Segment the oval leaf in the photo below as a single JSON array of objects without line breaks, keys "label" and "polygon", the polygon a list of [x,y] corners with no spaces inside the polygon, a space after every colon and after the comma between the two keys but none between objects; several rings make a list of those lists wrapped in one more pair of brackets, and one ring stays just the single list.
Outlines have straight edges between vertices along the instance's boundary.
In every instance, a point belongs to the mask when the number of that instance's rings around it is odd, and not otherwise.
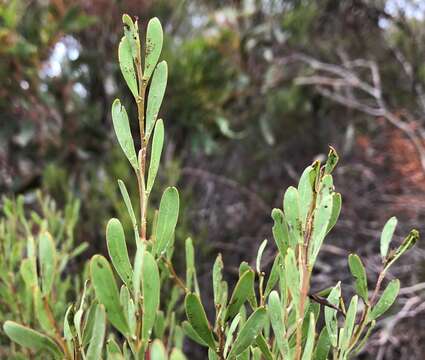
[{"label": "oval leaf", "polygon": [[255,274],[253,270],[249,269],[243,273],[236,285],[231,297],[227,310],[226,317],[225,315],[225,320],[232,317],[236,315],[240,308],[247,299],[251,295],[254,288],[254,284]]},{"label": "oval leaf", "polygon": [[163,32],[161,24],[158,18],[155,17],[149,21],[147,28],[146,41],[146,47],[145,64],[143,77],[145,81],[148,81],[152,74],[158,61],[162,49],[163,41]]},{"label": "oval leaf", "polygon": [[400,283],[398,279],[394,279],[389,283],[376,304],[373,308],[369,316],[369,320],[375,320],[386,312],[391,306],[394,302],[397,297],[400,287]]},{"label": "oval leaf", "polygon": [[136,99],[138,96],[138,88],[136,75],[134,66],[132,53],[131,48],[128,37],[124,36],[121,40],[119,44],[118,53],[119,65],[123,76],[131,92]]},{"label": "oval leaf", "polygon": [[349,259],[349,267],[351,273],[355,279],[355,288],[358,295],[363,299],[365,303],[368,303],[368,290],[366,272],[361,260],[359,256],[355,254],[350,254]]},{"label": "oval leaf", "polygon": [[160,280],[158,266],[153,256],[149,252],[145,251],[142,263],[142,284],[143,306],[142,339],[147,340],[150,338],[150,334],[155,322],[156,315],[159,307],[160,297]]},{"label": "oval leaf", "polygon": [[395,217],[391,217],[386,223],[381,234],[380,243],[380,248],[381,256],[383,259],[387,256],[390,243],[392,239],[395,229],[397,225],[397,218]]},{"label": "oval leaf", "polygon": [[147,192],[150,193],[154,184],[158,170],[164,141],[164,125],[162,119],[159,119],[156,123],[155,128],[152,145],[152,149],[150,161],[149,165],[149,169],[147,183]]}]

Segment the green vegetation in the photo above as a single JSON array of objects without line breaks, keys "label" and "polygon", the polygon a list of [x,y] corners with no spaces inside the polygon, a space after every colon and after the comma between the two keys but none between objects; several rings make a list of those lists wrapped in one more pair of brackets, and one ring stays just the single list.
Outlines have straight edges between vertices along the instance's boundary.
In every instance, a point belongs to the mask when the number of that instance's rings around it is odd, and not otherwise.
[{"label": "green vegetation", "polygon": [[[349,255],[348,262],[356,294],[350,297],[342,291],[342,283],[313,294],[310,288],[318,255],[325,239],[338,220],[342,203],[340,194],[335,191],[332,174],[338,162],[337,152],[331,147],[326,162],[316,161],[304,170],[296,187],[290,186],[284,194],[282,208],[272,210],[274,239],[277,249],[270,272],[263,268],[263,255],[268,244],[267,239],[260,244],[254,268],[244,261],[239,265],[239,279],[232,289],[224,279],[222,258],[219,254],[212,270],[212,281],[215,309],[214,321],[209,320],[202,299],[197,276],[194,247],[190,237],[185,242],[186,278],[179,276],[173,263],[173,253],[182,251],[181,245],[174,242],[180,207],[179,193],[175,187],[168,187],[163,191],[158,208],[150,217],[150,195],[155,183],[164,143],[164,130],[168,122],[157,118],[167,83],[167,63],[159,60],[163,44],[162,26],[157,18],[149,20],[145,41],[140,42],[138,22],[123,15],[124,33],[118,49],[120,70],[137,106],[140,148],[137,152],[131,132],[130,117],[119,98],[112,103],[112,120],[118,142],[133,170],[139,198],[137,210],[123,180],[117,182],[132,225],[134,254],[129,254],[126,235],[120,219],[110,219],[105,230],[109,260],[101,255],[95,255],[89,260],[89,274],[67,273],[65,282],[62,273],[68,262],[85,248],[84,243],[73,250],[73,232],[79,205],[72,201],[63,218],[53,211],[44,214],[48,220],[32,218],[41,227],[36,239],[23,213],[22,200],[6,201],[4,222],[0,224],[1,247],[4,268],[0,273],[2,301],[14,310],[3,324],[3,331],[14,343],[10,345],[10,356],[15,358],[92,359],[145,359],[148,352],[151,359],[185,359],[182,339],[187,338],[208,349],[208,359],[348,359],[362,349],[377,321],[394,303],[400,288],[399,280],[394,279],[382,290],[387,270],[419,240],[419,232],[413,229],[400,245],[390,250],[396,222],[392,217],[385,226],[381,238],[382,270],[375,284],[368,284],[364,266],[358,254]],[[80,291],[80,275],[85,279],[84,288]],[[74,293],[72,301],[67,300],[69,291]],[[23,235],[16,232],[21,227],[27,231]]]}]

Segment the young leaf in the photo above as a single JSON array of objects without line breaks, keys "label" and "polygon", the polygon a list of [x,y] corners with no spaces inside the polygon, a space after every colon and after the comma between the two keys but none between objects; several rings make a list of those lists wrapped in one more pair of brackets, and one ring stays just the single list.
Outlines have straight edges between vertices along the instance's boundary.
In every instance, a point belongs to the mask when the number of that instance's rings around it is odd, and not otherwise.
[{"label": "young leaf", "polygon": [[167,360],[167,355],[166,350],[162,342],[158,339],[157,339],[152,343],[150,351],[150,357],[148,357],[152,360]]},{"label": "young leaf", "polygon": [[174,187],[168,187],[164,192],[161,199],[160,204],[157,223],[156,228],[156,232],[155,253],[160,255],[165,252],[170,241],[175,229],[177,222],[179,210],[179,195],[177,189]]},{"label": "young leaf", "polygon": [[[330,341],[333,347],[337,346],[338,331],[337,310],[327,306],[324,309],[326,327]],[[327,301],[334,306],[338,306],[341,293],[340,283],[338,283],[332,290],[327,298]]]},{"label": "young leaf", "polygon": [[212,271],[213,279],[213,285],[214,299],[214,303],[215,305],[219,304],[221,299],[222,281],[222,277],[223,263],[221,254],[219,254],[216,259],[213,268],[213,273]]},{"label": "young leaf", "polygon": [[233,341],[233,335],[239,323],[240,319],[240,314],[237,314],[232,321],[232,322],[226,335],[226,339],[223,353],[225,358],[228,352],[230,346]]},{"label": "young leaf", "polygon": [[248,298],[252,293],[254,286],[255,272],[250,269],[245,272],[240,277],[235,287],[228,305],[226,314],[225,319],[231,318],[236,315],[242,305]]},{"label": "young leaf", "polygon": [[147,28],[146,43],[146,47],[145,64],[143,77],[145,81],[148,81],[152,74],[158,61],[162,49],[163,41],[163,32],[161,24],[158,18],[155,17],[149,21]]},{"label": "young leaf", "polygon": [[270,293],[278,281],[279,279],[279,272],[284,270],[283,269],[281,258],[281,255],[277,255],[273,263],[271,271],[267,282],[265,291],[264,292],[264,296],[267,297]]},{"label": "young leaf", "polygon": [[94,324],[92,335],[88,349],[86,355],[86,360],[96,360],[101,359],[106,327],[106,318],[104,306],[99,304],[96,308]]},{"label": "young leaf", "polygon": [[279,209],[273,209],[271,215],[274,221],[274,224],[272,230],[274,239],[281,255],[283,258],[286,254],[286,252],[289,245],[289,234],[288,225],[284,217],[284,213]]},{"label": "young leaf", "polygon": [[380,248],[381,256],[384,260],[385,259],[388,253],[389,246],[393,236],[395,229],[397,225],[397,218],[395,217],[391,217],[386,223],[381,234],[380,243]]},{"label": "young leaf", "polygon": [[115,99],[112,105],[112,114],[113,126],[119,143],[123,151],[133,168],[136,170],[139,168],[138,161],[131,133],[128,116],[126,111],[124,107],[121,103],[119,99]]},{"label": "young leaf", "polygon": [[122,280],[126,284],[128,288],[132,288],[133,270],[129,258],[127,248],[124,231],[120,221],[115,218],[111,218],[108,223],[106,230],[106,236],[108,252],[115,269]]},{"label": "young leaf", "polygon": [[153,139],[151,156],[149,165],[149,169],[147,183],[147,187],[146,192],[150,193],[154,184],[158,170],[164,141],[164,127],[162,119],[160,119],[156,122],[155,129]]},{"label": "young leaf", "polygon": [[190,237],[186,239],[185,243],[186,265],[186,286],[189,290],[190,292],[192,289],[192,285],[194,281],[196,278],[195,259],[193,243],[191,238]]},{"label": "young leaf", "polygon": [[146,113],[146,139],[149,139],[159,113],[160,107],[165,93],[167,82],[168,73],[168,69],[166,61],[161,61],[156,67],[154,72],[149,90]]},{"label": "young leaf", "polygon": [[369,320],[375,320],[386,312],[391,306],[394,302],[397,297],[400,287],[400,283],[398,279],[394,279],[389,283],[376,304],[372,309],[369,315]]},{"label": "young leaf", "polygon": [[90,262],[90,269],[91,277],[97,300],[104,305],[108,318],[112,325],[124,335],[129,335],[129,329],[120,301],[117,287],[111,267],[106,259],[100,255],[94,255]]},{"label": "young leaf", "polygon": [[121,72],[130,90],[134,97],[134,98],[138,98],[138,88],[136,76],[131,48],[131,46],[128,37],[124,36],[121,40],[119,44],[118,52],[118,56]]},{"label": "young leaf", "polygon": [[355,288],[358,295],[363,299],[365,303],[368,303],[368,290],[366,272],[361,260],[359,256],[355,254],[350,254],[349,259],[349,267],[351,273],[355,279]]},{"label": "young leaf", "polygon": [[312,166],[310,166],[305,169],[300,178],[298,186],[298,190],[300,202],[300,215],[303,226],[305,226],[306,222],[307,216],[311,208],[313,199],[313,194],[314,182],[311,181],[311,174],[314,170]]},{"label": "young leaf", "polygon": [[29,328],[19,324],[12,321],[6,321],[3,326],[3,329],[7,336],[13,341],[24,347],[33,349],[37,351],[44,350],[49,352],[56,359],[62,359],[64,355],[59,347],[56,342],[49,337]]},{"label": "young leaf", "polygon": [[124,360],[124,358],[123,356],[120,348],[116,341],[112,338],[114,337],[110,337],[107,341],[106,347],[107,351],[107,359],[110,360]]},{"label": "young leaf", "polygon": [[204,309],[201,302],[199,298],[196,294],[192,293],[187,293],[185,300],[185,305],[186,315],[190,324],[194,330],[205,343],[207,343],[210,348],[215,349],[215,342],[213,334]]},{"label": "young leaf", "polygon": [[143,306],[142,336],[144,340],[150,339],[150,334],[155,322],[156,315],[158,310],[160,298],[160,280],[158,267],[154,258],[149,252],[145,251],[142,264],[142,284]]},{"label": "young leaf", "polygon": [[413,229],[403,241],[401,245],[396,249],[398,250],[393,251],[387,256],[384,268],[386,270],[399,258],[407,251],[413,247],[419,239],[419,232],[415,229]]},{"label": "young leaf", "polygon": [[251,315],[243,326],[238,334],[236,339],[232,346],[231,350],[228,356],[228,359],[233,359],[240,354],[252,344],[253,344],[255,340],[262,330],[267,320],[267,313],[264,307],[260,307]]},{"label": "young leaf", "polygon": [[260,273],[261,271],[261,261],[264,250],[267,245],[267,239],[265,239],[261,244],[258,251],[256,261],[256,269],[257,273]]},{"label": "young leaf", "polygon": [[335,225],[339,217],[341,209],[342,203],[342,198],[340,193],[334,193],[333,196],[332,211],[331,215],[327,229],[326,234],[328,234],[332,229]]},{"label": "young leaf", "polygon": [[338,162],[339,158],[339,157],[335,149],[331,146],[329,146],[330,150],[329,148],[328,158],[327,161],[325,165],[325,174],[330,174],[334,169]]},{"label": "young leaf", "polygon": [[56,253],[56,249],[52,238],[50,234],[44,231],[39,238],[39,258],[41,281],[41,287],[43,295],[48,295],[51,291],[55,275],[56,269],[57,258]]},{"label": "young leaf", "polygon": [[283,358],[287,356],[289,352],[289,347],[287,339],[285,337],[285,332],[286,334],[284,319],[282,312],[282,308],[280,299],[278,293],[275,291],[271,291],[268,301],[268,312],[270,320],[275,336],[275,340],[280,353]]},{"label": "young leaf", "polygon": [[306,342],[304,346],[304,352],[303,350],[302,360],[311,360],[312,358],[315,341],[315,319],[314,314],[310,311],[309,324]]}]

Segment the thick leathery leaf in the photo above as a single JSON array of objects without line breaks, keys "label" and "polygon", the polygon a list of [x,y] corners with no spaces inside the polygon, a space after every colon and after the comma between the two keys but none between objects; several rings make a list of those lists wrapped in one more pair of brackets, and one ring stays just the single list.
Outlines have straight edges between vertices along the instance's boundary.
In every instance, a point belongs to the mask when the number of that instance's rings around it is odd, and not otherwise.
[{"label": "thick leathery leaf", "polygon": [[309,318],[309,324],[306,341],[304,347],[303,355],[302,356],[302,360],[311,360],[312,358],[314,348],[315,340],[315,318],[313,312],[310,312]]},{"label": "thick leathery leaf", "polygon": [[106,230],[106,236],[108,252],[115,269],[123,282],[127,285],[128,288],[132,288],[133,274],[133,270],[129,259],[125,237],[124,230],[120,221],[115,218],[111,218],[108,223]]},{"label": "thick leathery leaf", "polygon": [[260,360],[261,358],[261,354],[264,355],[265,360],[274,360],[273,355],[267,342],[263,335],[260,333],[257,337],[255,343],[258,347],[257,351],[259,349],[261,353],[259,355],[258,359]]},{"label": "thick leathery leaf", "polygon": [[43,232],[39,237],[39,248],[38,255],[40,267],[41,286],[42,294],[47,296],[51,291],[56,273],[56,269],[57,259],[56,250],[53,239],[49,233]]},{"label": "thick leathery leaf", "polygon": [[249,269],[250,270],[245,271],[239,279],[235,287],[231,297],[227,308],[227,312],[225,318],[226,319],[230,318],[236,315],[240,308],[247,299],[251,295],[254,288],[254,284],[255,274],[253,270]]},{"label": "thick leathery leaf", "polygon": [[357,312],[358,298],[356,294],[351,300],[350,303],[346,316],[344,326],[342,333],[342,337],[340,340],[340,347],[343,351],[347,351],[349,347],[351,338],[353,333],[356,317]]},{"label": "thick leathery leaf", "polygon": [[[337,314],[337,310],[332,308],[328,306],[325,306],[324,310],[326,327],[330,341],[333,347],[337,347],[338,327]],[[328,297],[327,296],[327,301],[334,306],[338,306],[341,293],[340,283],[338,283],[331,291]]]},{"label": "thick leathery leaf", "polygon": [[185,334],[191,339],[197,343],[203,346],[207,347],[208,345],[198,334],[193,328],[191,324],[187,321],[183,321],[182,323],[182,327]]},{"label": "thick leathery leaf", "polygon": [[300,178],[298,186],[298,190],[300,203],[300,215],[303,226],[306,224],[307,216],[311,209],[313,200],[313,195],[314,181],[312,181],[311,173],[315,171],[311,165],[305,169]]},{"label": "thick leathery leaf", "polygon": [[170,355],[170,360],[184,360],[188,359],[186,357],[181,350],[177,348],[173,348],[173,349]]},{"label": "thick leathery leaf", "polygon": [[154,325],[157,312],[159,307],[160,297],[160,280],[158,266],[153,256],[149,252],[145,251],[142,263],[142,284],[143,306],[142,338],[145,340],[149,339],[151,331]]},{"label": "thick leathery leaf", "polygon": [[108,318],[112,325],[124,335],[129,335],[129,329],[120,301],[117,287],[111,267],[106,259],[100,255],[94,255],[90,262],[90,269],[91,277],[97,300],[104,305]]},{"label": "thick leathery leaf", "polygon": [[123,181],[119,179],[118,182],[119,188],[125,204],[131,220],[134,230],[135,230],[136,240],[138,239],[137,222],[136,217],[131,201],[129,194],[125,185]]},{"label": "thick leathery leaf", "polygon": [[302,223],[300,215],[300,206],[298,190],[292,186],[286,190],[284,196],[284,200],[283,205],[285,217],[286,221],[287,221],[290,238],[290,244],[293,249],[298,243],[302,243],[303,239],[302,232]]},{"label": "thick leathery leaf", "polygon": [[147,27],[146,40],[146,47],[145,64],[143,77],[147,82],[152,74],[155,68],[159,58],[162,49],[163,41],[163,32],[161,24],[158,18],[155,17],[150,20]]},{"label": "thick leathery leaf", "polygon": [[387,286],[377,303],[373,307],[369,315],[369,320],[374,320],[382,315],[389,309],[396,299],[400,289],[400,283],[398,279],[393,279]]},{"label": "thick leathery leaf", "polygon": [[161,199],[156,227],[156,242],[155,240],[156,253],[160,255],[165,252],[173,234],[177,223],[179,210],[179,195],[177,189],[174,187],[168,187],[164,192]]},{"label": "thick leathery leaf", "polygon": [[239,355],[253,343],[262,330],[267,320],[267,313],[264,307],[261,307],[256,310],[251,315],[247,320],[239,332],[228,356],[228,359],[232,359]]},{"label": "thick leathery leaf", "polygon": [[237,314],[232,321],[232,322],[226,335],[226,339],[223,353],[225,358],[228,352],[230,346],[233,342],[233,335],[239,323],[240,319],[240,314]]},{"label": "thick leathery leaf", "polygon": [[119,65],[123,76],[131,92],[136,99],[138,96],[138,88],[136,76],[131,48],[131,46],[128,37],[124,36],[121,40],[119,44],[118,53]]},{"label": "thick leathery leaf", "polygon": [[340,193],[334,193],[333,196],[332,211],[331,215],[327,229],[327,234],[330,232],[335,225],[339,217],[341,211],[342,203],[342,197]]},{"label": "thick leathery leaf", "polygon": [[167,63],[165,61],[161,61],[156,67],[155,71],[152,78],[148,96],[146,114],[146,139],[149,139],[159,113],[160,108],[162,103],[166,88],[167,83],[168,71]]},{"label": "thick leathery leaf", "polygon": [[359,256],[355,254],[350,254],[349,259],[349,267],[351,273],[355,279],[355,288],[358,295],[363,299],[365,303],[368,303],[368,290],[366,272],[362,262]]},{"label": "thick leathery leaf", "polygon": [[100,304],[101,305],[97,305],[95,315],[94,324],[91,338],[86,355],[86,360],[96,360],[101,359],[105,335],[106,325],[106,318],[104,306]]},{"label": "thick leathery leaf", "polygon": [[20,267],[20,273],[26,285],[29,289],[32,289],[38,286],[38,282],[36,269],[34,260],[31,258],[27,258],[22,260]]},{"label": "thick leathery leaf", "polygon": [[277,255],[273,263],[271,271],[267,282],[265,291],[264,292],[264,296],[267,297],[275,286],[279,279],[279,272],[284,270],[283,269],[282,263],[281,259],[282,259],[280,255]]},{"label": "thick leathery leaf", "polygon": [[162,119],[159,119],[156,123],[154,132],[149,168],[147,183],[147,192],[150,193],[154,184],[157,174],[159,166],[164,140],[164,125]]},{"label": "thick leathery leaf", "polygon": [[47,351],[57,359],[62,359],[64,355],[59,347],[56,342],[49,337],[27,327],[19,324],[12,321],[6,321],[3,326],[3,329],[7,336],[13,341],[24,347],[30,348],[38,351],[43,350]]},{"label": "thick leathery leaf", "polygon": [[262,256],[266,246],[267,246],[267,239],[265,239],[261,244],[258,251],[256,259],[256,269],[257,273],[260,273],[261,271],[261,262]]},{"label": "thick leathery leaf", "polygon": [[139,169],[138,161],[131,132],[128,116],[126,111],[124,107],[121,103],[119,99],[115,99],[112,105],[112,118],[114,130],[118,141],[123,151],[133,168],[137,170]]},{"label": "thick leathery leaf", "polygon": [[195,331],[199,336],[210,348],[215,349],[215,342],[213,334],[204,309],[202,304],[199,298],[196,294],[192,293],[187,293],[185,300],[185,305],[186,315],[190,324]]},{"label": "thick leathery leaf", "polygon": [[287,284],[293,300],[297,307],[298,306],[300,297],[300,276],[296,261],[295,254],[292,248],[289,248],[285,260],[285,264]]},{"label": "thick leathery leaf", "polygon": [[393,237],[394,232],[397,225],[397,218],[395,217],[391,217],[385,224],[381,234],[380,241],[380,250],[381,256],[384,260],[385,259],[388,253],[389,246]]},{"label": "thick leathery leaf", "polygon": [[327,360],[331,345],[331,344],[326,327],[323,327],[321,332],[317,341],[317,344],[315,350],[314,357],[312,357],[316,360]]},{"label": "thick leathery leaf", "polygon": [[339,160],[339,157],[335,149],[331,146],[330,147],[327,160],[325,166],[325,174],[329,174],[333,171]]},{"label": "thick leathery leaf", "polygon": [[287,340],[285,337],[285,332],[286,334],[284,319],[282,312],[282,308],[280,299],[277,291],[271,291],[268,301],[268,313],[270,320],[275,336],[275,340],[280,353],[283,358],[285,358],[289,352],[289,348]]},{"label": "thick leathery leaf", "polygon": [[284,214],[281,209],[273,209],[271,215],[274,221],[274,224],[272,230],[274,239],[281,255],[283,258],[286,254],[287,249],[289,245],[289,234],[288,225],[285,219]]},{"label": "thick leathery leaf", "polygon": [[196,278],[195,257],[193,243],[192,239],[190,237],[186,239],[185,244],[186,266],[186,287],[190,290],[188,291],[192,291],[192,284],[196,283]]}]

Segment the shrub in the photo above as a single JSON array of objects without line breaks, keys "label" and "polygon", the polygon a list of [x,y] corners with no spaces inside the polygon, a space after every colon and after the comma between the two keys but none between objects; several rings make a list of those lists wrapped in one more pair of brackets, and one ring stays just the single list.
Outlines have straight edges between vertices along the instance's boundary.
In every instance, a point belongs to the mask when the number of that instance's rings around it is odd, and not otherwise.
[{"label": "shrub", "polygon": [[[179,193],[173,186],[165,189],[152,223],[146,222],[150,195],[158,171],[164,140],[164,121],[157,118],[167,83],[167,64],[163,61],[158,63],[164,35],[159,20],[155,18],[148,22],[143,60],[137,23],[127,15],[123,15],[124,33],[118,48],[120,68],[137,106],[141,149],[136,152],[125,107],[116,99],[112,105],[112,119],[118,141],[134,172],[139,192],[139,209],[137,216],[124,182],[117,181],[132,224],[137,253],[130,260],[123,228],[119,219],[110,219],[106,229],[106,240],[110,260],[101,255],[94,255],[90,261],[90,279],[79,302],[69,306],[64,314],[63,333],[50,320],[49,314],[38,316],[38,331],[12,321],[4,322],[4,331],[13,341],[38,353],[58,359],[99,359],[106,355],[108,359],[186,359],[181,348],[185,337],[207,348],[209,359],[328,359],[347,359],[361,350],[379,318],[391,307],[399,291],[399,280],[391,280],[381,293],[386,272],[391,265],[419,239],[416,229],[410,232],[401,245],[388,251],[397,220],[393,218],[386,223],[381,236],[382,269],[376,284],[369,285],[361,258],[354,254],[349,256],[348,265],[353,277],[356,294],[349,299],[343,295],[341,283],[313,295],[309,290],[315,262],[325,238],[337,221],[341,207],[341,195],[334,190],[332,173],[338,161],[338,154],[331,148],[325,164],[316,161],[302,173],[298,186],[288,188],[284,195],[282,209],[273,209],[273,234],[277,251],[270,273],[266,274],[262,267],[262,254],[267,245],[267,239],[260,244],[254,269],[245,261],[239,268],[239,280],[231,291],[223,276],[223,263],[219,254],[212,270],[215,309],[214,322],[208,319],[202,303],[196,273],[194,249],[190,238],[185,242],[186,274],[184,279],[177,274],[173,264],[174,234],[179,212]],[[48,236],[39,239],[38,273],[33,256],[21,261],[20,269],[24,282],[45,300],[50,296],[55,272],[51,266],[56,250]],[[165,298],[164,290],[171,284],[170,294]],[[37,297],[33,295],[33,301],[37,310]]]}]

